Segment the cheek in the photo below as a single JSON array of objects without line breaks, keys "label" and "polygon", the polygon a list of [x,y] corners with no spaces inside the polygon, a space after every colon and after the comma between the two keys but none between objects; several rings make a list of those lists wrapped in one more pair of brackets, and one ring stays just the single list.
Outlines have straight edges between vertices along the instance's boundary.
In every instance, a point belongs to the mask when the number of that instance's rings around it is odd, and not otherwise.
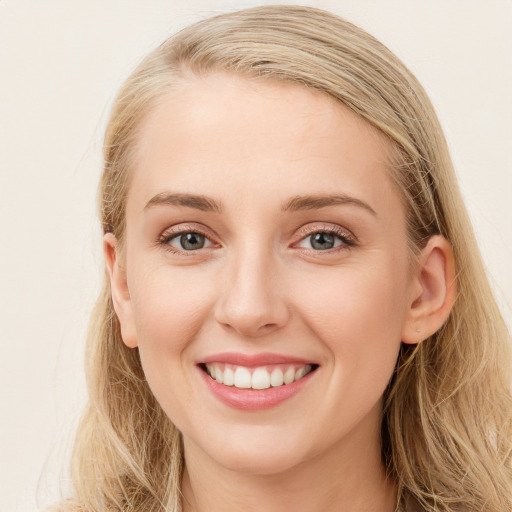
[{"label": "cheek", "polygon": [[386,266],[380,266],[362,268],[339,268],[336,273],[327,274],[321,279],[316,275],[314,286],[306,286],[296,294],[303,298],[300,305],[303,317],[311,329],[324,344],[332,356],[331,360],[345,378],[347,374],[365,375],[371,379],[380,374],[384,380],[393,370],[401,341],[400,337],[405,314],[406,280],[403,273]]},{"label": "cheek", "polygon": [[[373,273],[368,270],[344,269],[335,279],[325,280],[322,287],[315,287],[315,292],[309,294],[309,300],[303,302],[303,317],[317,340],[325,346],[327,355],[324,366],[327,382],[323,399],[317,406],[317,416],[328,418],[328,423],[334,426],[332,434],[341,438],[351,431],[367,417],[372,417],[379,421],[382,407],[379,403],[393,374],[401,342],[403,286],[380,272]],[[312,424],[311,429],[321,428]],[[374,416],[370,411],[376,411]]]},{"label": "cheek", "polygon": [[211,309],[214,289],[209,278],[196,268],[185,268],[177,269],[170,266],[160,265],[152,268],[151,263],[146,261],[144,265],[137,268],[145,268],[142,272],[132,274],[134,278],[130,290],[135,325],[138,336],[138,340],[141,351],[153,351],[157,354],[174,353],[181,353],[202,327]]},{"label": "cheek", "polygon": [[143,273],[134,274],[130,292],[141,360],[145,375],[152,392],[166,413],[180,430],[185,429],[191,415],[189,404],[194,400],[194,393],[189,383],[193,381],[192,371],[195,369],[189,349],[207,321],[211,307],[213,286],[208,288],[206,284],[210,281],[197,272],[178,271],[168,266],[151,267],[146,260]]}]

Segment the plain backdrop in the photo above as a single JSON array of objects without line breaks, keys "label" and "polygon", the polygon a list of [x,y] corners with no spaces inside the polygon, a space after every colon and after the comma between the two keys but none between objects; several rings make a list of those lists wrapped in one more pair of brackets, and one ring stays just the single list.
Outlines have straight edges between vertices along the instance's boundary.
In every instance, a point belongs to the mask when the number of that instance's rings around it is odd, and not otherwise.
[{"label": "plain backdrop", "polygon": [[[123,80],[146,53],[174,31],[194,21],[219,12],[267,3],[251,1],[117,0],[0,0],[0,512],[31,512],[69,493],[68,460],[75,427],[86,398],[83,359],[86,323],[98,289],[102,268],[100,237],[95,208],[96,190],[101,167],[101,139],[110,103]],[[328,0],[313,2],[267,2],[308,4],[329,9],[358,24],[387,44],[418,75],[432,99],[444,127],[461,185],[497,297],[508,324],[512,326],[512,2],[508,0]]]}]

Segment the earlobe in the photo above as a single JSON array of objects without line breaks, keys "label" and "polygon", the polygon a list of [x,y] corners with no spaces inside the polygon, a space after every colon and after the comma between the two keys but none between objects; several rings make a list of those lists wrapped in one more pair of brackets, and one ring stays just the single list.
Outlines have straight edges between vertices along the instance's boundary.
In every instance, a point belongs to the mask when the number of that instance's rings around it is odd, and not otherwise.
[{"label": "earlobe", "polygon": [[417,265],[411,279],[409,303],[406,317],[402,331],[402,339],[404,343],[413,344],[419,343],[439,330],[448,318],[456,298],[456,280],[454,255],[450,243],[441,235],[432,236],[419,256]]},{"label": "earlobe", "polygon": [[126,278],[126,270],[122,265],[117,252],[117,240],[114,234],[110,233],[106,233],[103,238],[103,249],[107,271],[109,276],[113,306],[121,327],[121,333],[123,341],[128,348],[134,348],[138,346],[136,332],[133,318],[131,301]]}]

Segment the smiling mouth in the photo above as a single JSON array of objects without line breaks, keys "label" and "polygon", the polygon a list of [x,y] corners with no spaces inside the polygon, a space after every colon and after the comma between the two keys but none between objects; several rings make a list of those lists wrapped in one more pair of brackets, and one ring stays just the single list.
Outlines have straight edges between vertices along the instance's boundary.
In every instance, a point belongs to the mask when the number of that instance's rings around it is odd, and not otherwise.
[{"label": "smiling mouth", "polygon": [[203,363],[199,365],[202,370],[209,375],[212,379],[225,386],[241,389],[247,389],[260,390],[283,387],[298,381],[314,371],[318,368],[318,364],[277,364],[254,367],[249,367],[223,363]]}]

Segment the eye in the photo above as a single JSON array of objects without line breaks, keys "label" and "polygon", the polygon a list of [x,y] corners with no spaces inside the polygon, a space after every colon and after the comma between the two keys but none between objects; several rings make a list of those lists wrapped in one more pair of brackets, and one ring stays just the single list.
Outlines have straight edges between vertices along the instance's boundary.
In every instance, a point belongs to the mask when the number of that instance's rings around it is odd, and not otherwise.
[{"label": "eye", "polygon": [[331,233],[315,233],[309,237],[309,242],[314,249],[319,250],[326,250],[331,249],[337,246],[339,246],[341,241]]},{"label": "eye", "polygon": [[342,245],[343,241],[337,236],[332,233],[324,232],[318,232],[310,235],[301,241],[298,245],[299,247],[310,248],[322,251],[332,249],[341,245]]},{"label": "eye", "polygon": [[328,229],[330,230],[320,230],[309,233],[294,246],[315,251],[327,251],[339,248],[341,249],[350,247],[355,243],[352,237],[347,233],[343,231],[342,233],[337,230]]},{"label": "eye", "polygon": [[205,234],[194,231],[186,231],[188,232],[173,233],[165,235],[159,240],[161,244],[180,251],[185,251],[189,252],[211,247],[214,245]]},{"label": "eye", "polygon": [[199,233],[191,232],[179,235],[170,240],[170,245],[172,246],[189,251],[191,250],[195,250],[204,248],[207,241],[206,237]]}]

